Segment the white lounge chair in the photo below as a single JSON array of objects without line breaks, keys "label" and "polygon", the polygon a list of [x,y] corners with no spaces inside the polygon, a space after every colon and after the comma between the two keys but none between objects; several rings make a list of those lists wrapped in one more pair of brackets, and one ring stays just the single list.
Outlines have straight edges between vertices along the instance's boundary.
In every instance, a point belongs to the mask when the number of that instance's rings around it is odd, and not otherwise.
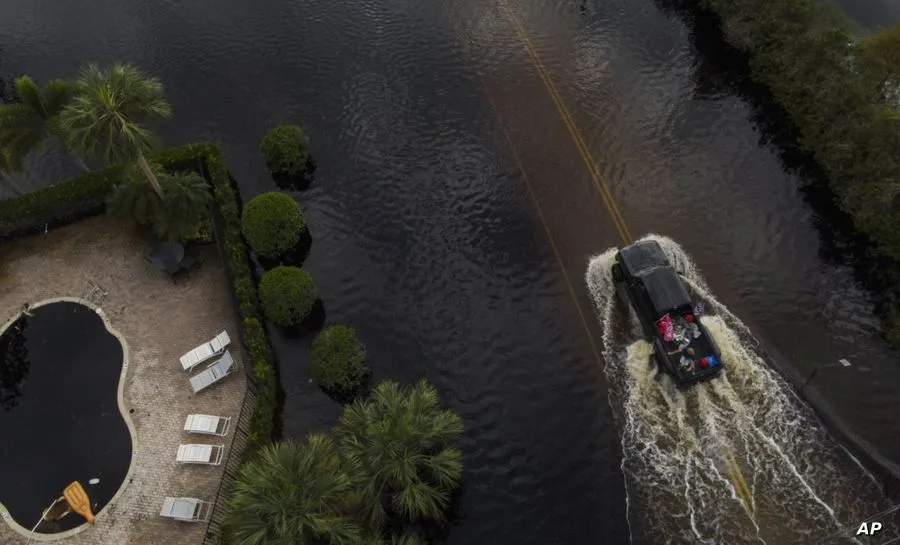
[{"label": "white lounge chair", "polygon": [[214,435],[223,437],[226,436],[230,425],[231,418],[211,415],[195,414],[188,415],[184,427],[184,431],[191,433]]},{"label": "white lounge chair", "polygon": [[208,520],[212,507],[211,503],[194,498],[180,497],[165,497],[163,505],[160,514],[162,516],[178,520],[192,522],[203,522]]},{"label": "white lounge chair", "polygon": [[198,365],[210,359],[223,353],[231,341],[227,331],[224,330],[211,340],[197,347],[183,355],[180,359],[181,365],[185,371],[190,371]]},{"label": "white lounge chair", "polygon": [[194,393],[195,394],[218,382],[233,372],[235,368],[235,364],[231,355],[230,351],[226,350],[223,356],[218,360],[212,363],[207,369],[190,378],[190,383]]},{"label": "white lounge chair", "polygon": [[186,444],[181,444],[178,449],[176,460],[181,463],[187,463],[211,465],[220,465],[222,461],[224,453],[224,445]]}]

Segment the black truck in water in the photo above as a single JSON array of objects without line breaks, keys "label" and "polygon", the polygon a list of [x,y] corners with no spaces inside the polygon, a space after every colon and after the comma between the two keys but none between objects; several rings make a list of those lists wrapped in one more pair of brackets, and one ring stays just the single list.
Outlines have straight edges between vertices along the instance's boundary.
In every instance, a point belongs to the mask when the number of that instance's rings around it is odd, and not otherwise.
[{"label": "black truck in water", "polygon": [[662,249],[656,241],[644,240],[620,249],[611,270],[618,296],[634,309],[654,350],[650,363],[670,374],[680,388],[717,377],[723,368],[720,353],[707,329],[700,321],[692,299],[680,276],[670,264]]}]

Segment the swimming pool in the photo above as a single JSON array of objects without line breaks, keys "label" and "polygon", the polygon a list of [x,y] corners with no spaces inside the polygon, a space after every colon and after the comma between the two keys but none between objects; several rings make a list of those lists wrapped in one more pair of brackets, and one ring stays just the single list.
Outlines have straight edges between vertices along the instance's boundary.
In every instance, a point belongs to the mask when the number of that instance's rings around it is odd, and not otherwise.
[{"label": "swimming pool", "polygon": [[[95,515],[113,498],[125,479],[132,458],[132,437],[119,404],[118,392],[125,354],[122,343],[108,329],[102,317],[90,307],[65,300],[36,306],[9,324],[0,334],[0,498],[0,502],[14,522],[30,531],[40,519],[42,514],[72,481],[79,481],[90,497]],[[40,533],[63,532],[84,524],[84,519],[73,513],[56,522],[43,522],[36,531]]]}]

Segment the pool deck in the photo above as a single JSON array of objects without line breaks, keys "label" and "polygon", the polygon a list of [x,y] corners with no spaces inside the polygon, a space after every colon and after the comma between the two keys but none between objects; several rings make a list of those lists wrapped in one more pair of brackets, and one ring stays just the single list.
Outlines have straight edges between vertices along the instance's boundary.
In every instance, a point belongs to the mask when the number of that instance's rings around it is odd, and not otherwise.
[{"label": "pool deck", "polygon": [[[136,436],[135,451],[129,476],[119,493],[97,516],[95,525],[78,527],[81,531],[68,537],[40,540],[68,545],[201,545],[207,524],[182,522],[159,517],[164,496],[187,496],[213,502],[223,473],[222,466],[182,466],[174,461],[179,443],[225,444],[227,458],[235,434],[233,428],[225,438],[184,433],[183,427],[186,415],[194,413],[230,416],[234,428],[247,387],[240,350],[231,350],[239,369],[235,374],[193,397],[186,373],[177,361],[182,354],[226,328],[234,342],[238,340],[237,317],[231,304],[226,273],[214,245],[204,247],[205,264],[173,284],[165,274],[152,268],[142,257],[153,241],[107,218],[96,218],[0,246],[0,324],[17,316],[25,303],[34,303],[60,297],[82,297],[86,283],[92,281],[109,293],[99,304],[111,327],[126,340],[128,368],[124,378],[123,397],[125,411],[135,410],[130,416]],[[25,544],[27,539],[0,521],[0,543],[12,545]]]}]

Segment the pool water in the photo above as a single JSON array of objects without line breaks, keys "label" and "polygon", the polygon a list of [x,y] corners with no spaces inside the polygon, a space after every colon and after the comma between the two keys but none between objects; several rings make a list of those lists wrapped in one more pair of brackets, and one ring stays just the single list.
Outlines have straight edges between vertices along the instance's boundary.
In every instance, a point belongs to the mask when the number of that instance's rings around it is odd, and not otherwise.
[{"label": "pool water", "polygon": [[[0,334],[0,501],[17,523],[30,531],[40,519],[43,512],[72,481],[80,481],[90,498],[95,515],[108,503],[124,481],[131,459],[131,436],[117,401],[117,393],[123,362],[123,345],[106,328],[102,319],[90,308],[73,302],[56,302],[37,307],[19,318]],[[35,531],[47,534],[65,531],[85,523],[84,519],[73,513],[56,522],[44,522]],[[100,479],[96,484],[89,484],[90,479]]]}]

